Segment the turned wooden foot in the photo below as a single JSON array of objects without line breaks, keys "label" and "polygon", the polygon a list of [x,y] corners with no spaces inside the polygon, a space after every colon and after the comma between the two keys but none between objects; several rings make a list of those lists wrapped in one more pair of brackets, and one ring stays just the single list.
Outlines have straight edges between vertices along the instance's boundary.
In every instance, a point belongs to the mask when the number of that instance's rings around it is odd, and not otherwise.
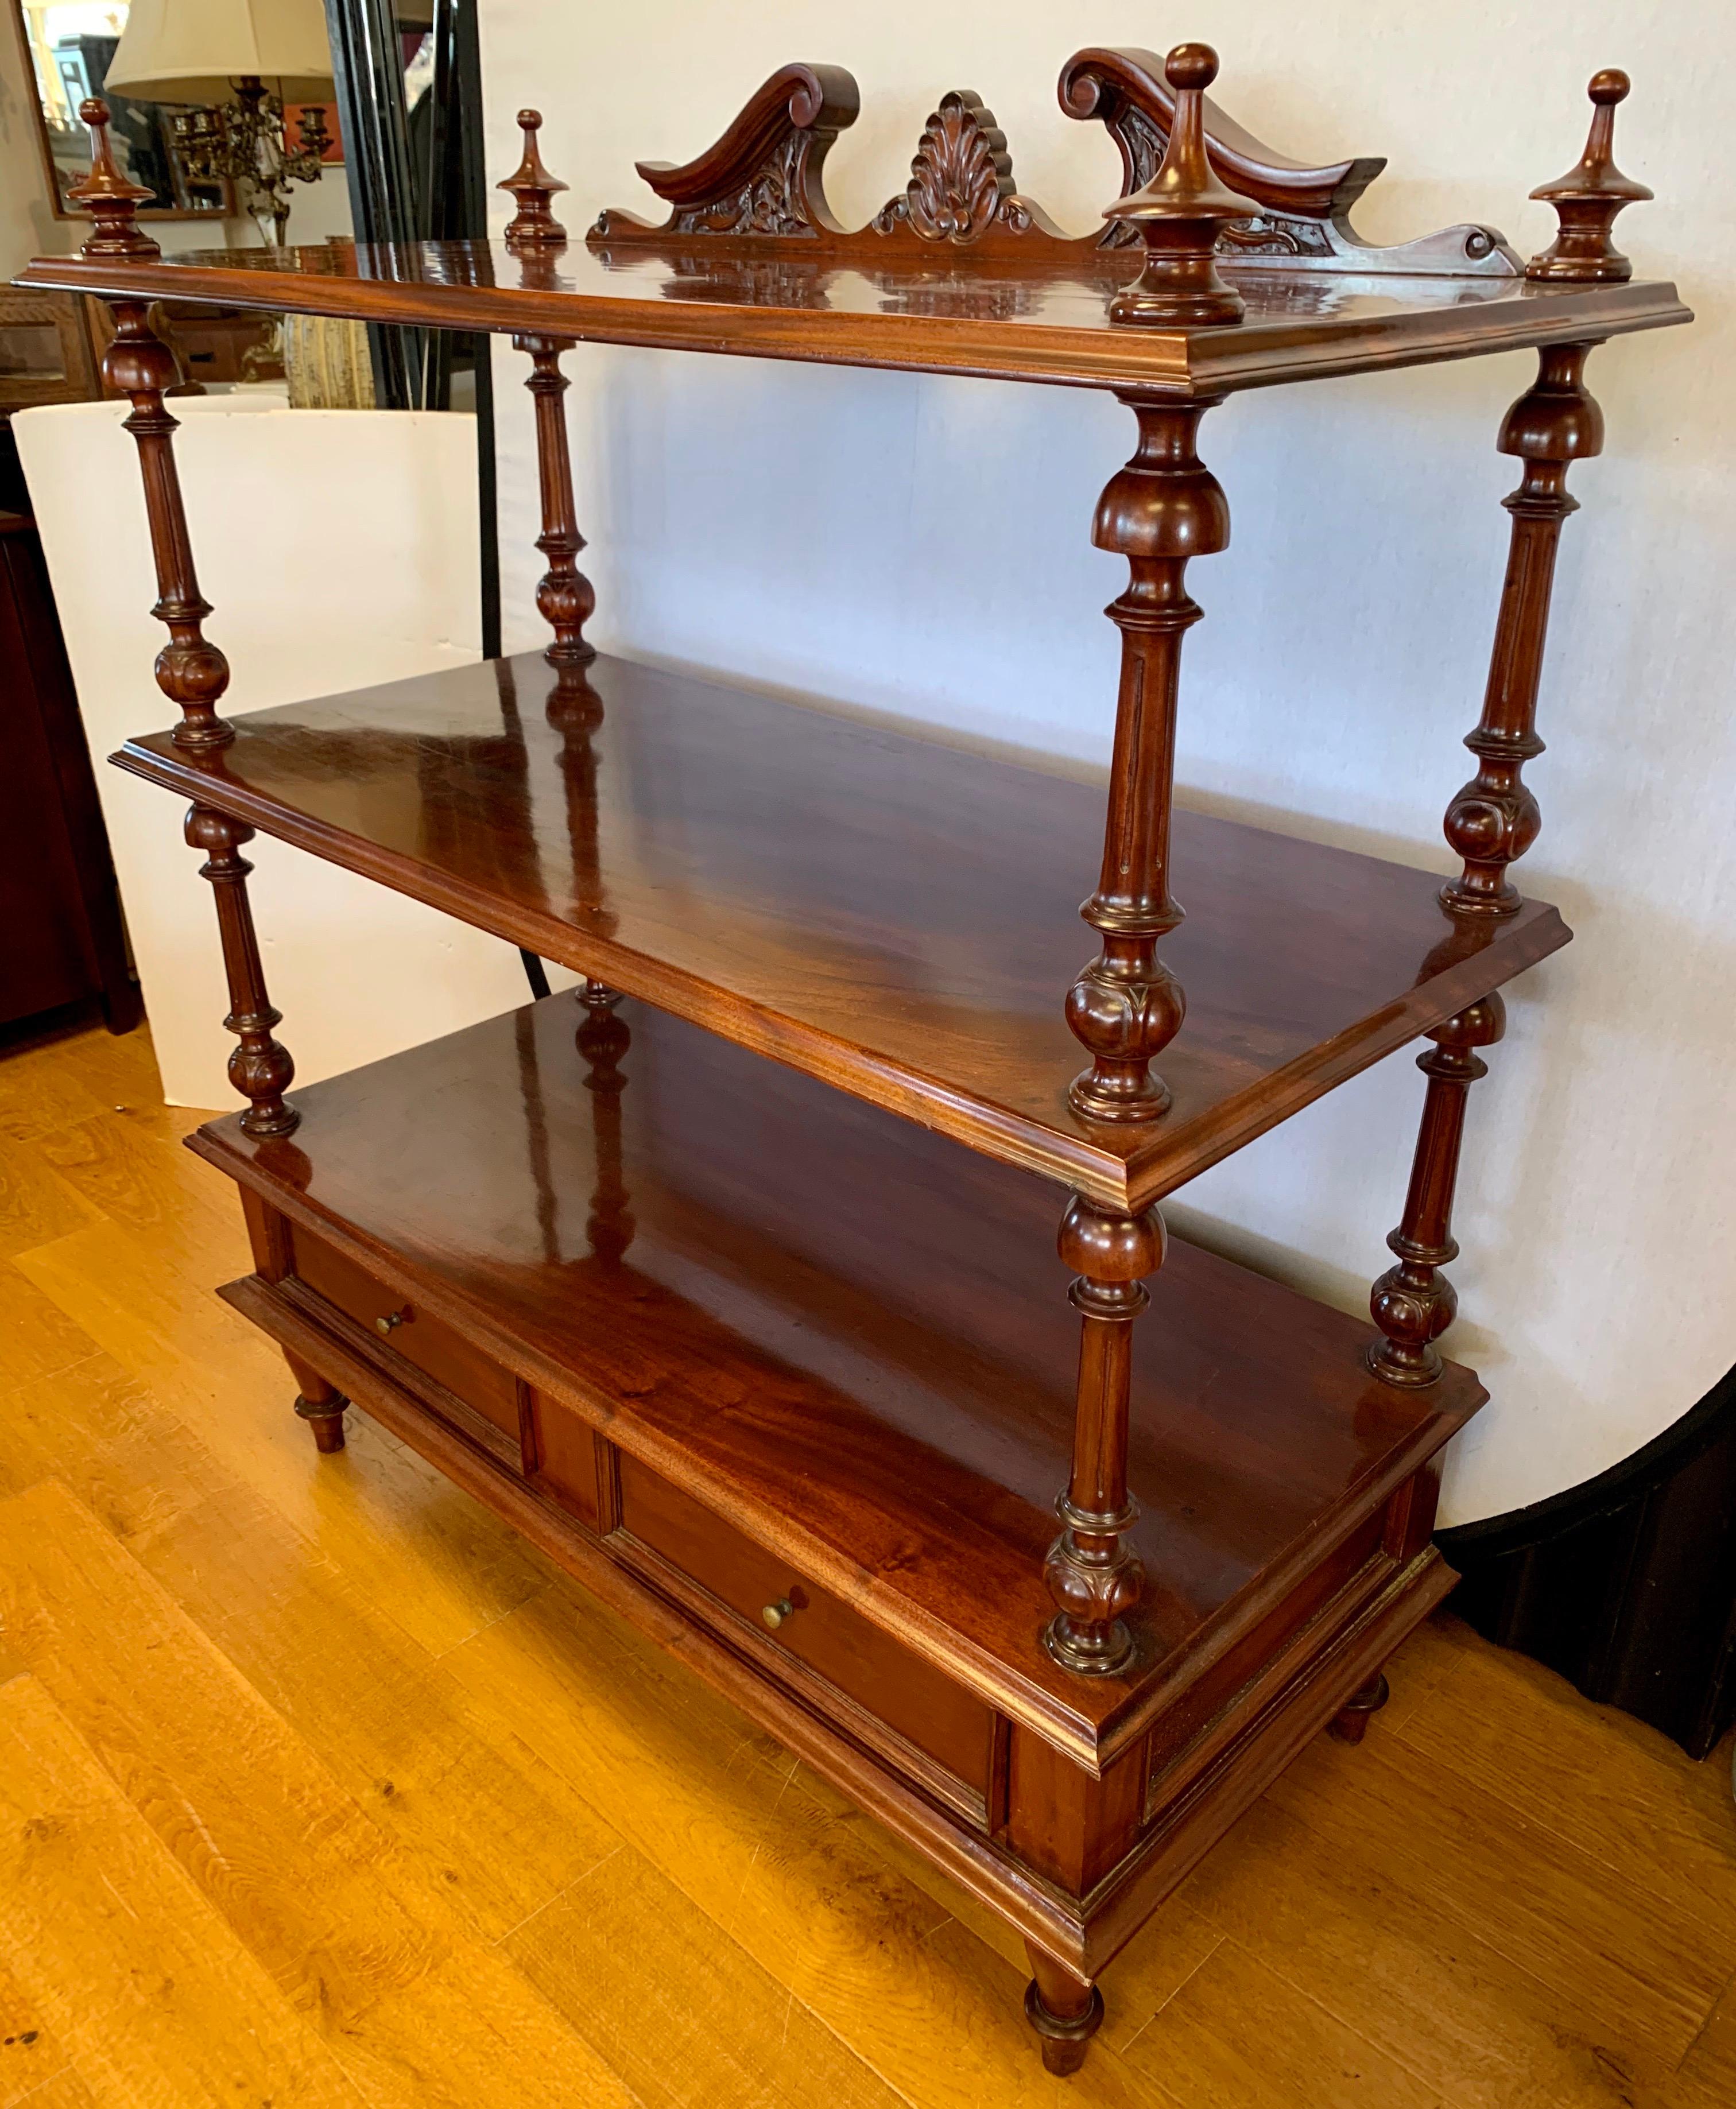
[{"label": "turned wooden foot", "polygon": [[1390,1696],[1388,1681],[1383,1673],[1378,1673],[1353,1695],[1331,1723],[1331,1732],[1338,1739],[1351,1745],[1359,1744],[1364,1737],[1371,1716],[1386,1704]]},{"label": "turned wooden foot", "polygon": [[1025,1993],[1025,2016],[1039,2037],[1045,2070],[1060,2077],[1076,2074],[1083,2063],[1089,2039],[1101,2024],[1105,2010],[1101,1994],[1094,1983],[1078,1978],[1027,1941],[1027,1952],[1035,1974]]},{"label": "turned wooden foot", "polygon": [[308,1365],[286,1350],[286,1357],[299,1388],[293,1410],[310,1426],[318,1452],[329,1456],[345,1448],[345,1412],[350,1402],[348,1398]]}]

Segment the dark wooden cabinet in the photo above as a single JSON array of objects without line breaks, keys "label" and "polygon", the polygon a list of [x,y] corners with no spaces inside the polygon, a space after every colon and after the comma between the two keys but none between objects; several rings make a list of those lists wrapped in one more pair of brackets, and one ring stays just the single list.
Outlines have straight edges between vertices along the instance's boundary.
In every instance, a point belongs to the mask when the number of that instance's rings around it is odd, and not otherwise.
[{"label": "dark wooden cabinet", "polygon": [[[1562,237],[1528,265],[1478,225],[1378,250],[1347,219],[1377,160],[1304,169],[1211,115],[1212,52],[1081,52],[1060,77],[1063,111],[1110,130],[1123,180],[1097,232],[1068,237],[1015,189],[1005,138],[974,95],[941,98],[899,196],[852,232],[825,205],[821,164],[857,101],[841,68],[786,66],[696,160],[640,165],[671,215],[661,228],[608,211],[570,245],[528,111],[508,241],[159,259],[95,125],[90,243],[25,280],[106,295],[117,318],[104,376],[133,403],[169,642],[157,673],[180,718],[114,758],[177,795],[216,901],[243,1109],[189,1138],[242,1190],[255,1264],[220,1294],[283,1345],[320,1451],[359,1403],[712,1683],[1018,1931],[1032,1959],[1025,2008],[1052,2071],[1075,2071],[1105,2009],[1096,1977],[1186,1872],[1316,1733],[1359,1739],[1386,1693],[1381,1664],[1454,1581],[1432,1541],[1440,1452],[1485,1394],[1436,1344],[1453,1317],[1451,1209],[1469,1094],[1504,1025],[1500,988],[1571,935],[1511,878],[1540,823],[1526,783],[1567,469],[1603,444],[1585,360],[1606,336],[1690,320],[1671,286],[1634,282],[1610,226],[1641,191],[1614,168],[1610,128],[1625,79],[1599,74],[1585,158],[1553,187]],[[1101,387],[1129,408],[1137,444],[1103,490],[1093,539],[1128,560],[1109,790],[594,652],[563,413],[562,357],[581,340]],[[1498,439],[1522,463],[1473,779],[1443,802],[1457,871],[1430,873],[1171,809],[1188,565],[1227,546],[1228,500],[1196,450],[1203,418],[1238,390],[1525,347],[1539,366]],[[536,409],[547,651],[229,719],[174,476],[170,357],[145,304],[181,296],[419,327],[511,332]],[[573,968],[583,987],[304,1091],[275,1030],[241,851],[259,829]],[[1419,1037],[1426,1083],[1408,1193],[1367,1317],[1350,1317],[1167,1234],[1163,1199],[1346,1079]]]},{"label": "dark wooden cabinet", "polygon": [[139,1018],[138,990],[129,974],[117,897],[85,739],[34,522],[22,513],[0,511],[0,742],[7,756],[0,782],[0,1024],[94,998],[101,1000],[111,1030],[129,1031]]}]

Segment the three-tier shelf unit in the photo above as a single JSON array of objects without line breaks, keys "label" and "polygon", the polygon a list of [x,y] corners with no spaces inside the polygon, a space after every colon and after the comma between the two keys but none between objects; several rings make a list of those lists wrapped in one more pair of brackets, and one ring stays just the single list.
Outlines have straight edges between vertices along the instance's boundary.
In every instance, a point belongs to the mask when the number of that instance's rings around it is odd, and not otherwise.
[{"label": "three-tier shelf unit", "polygon": [[[319,1448],[337,1449],[351,1402],[373,1414],[1018,1930],[1033,1960],[1026,2008],[1051,2071],[1075,2070],[1103,2011],[1096,1976],[1187,1871],[1309,1740],[1330,1724],[1354,1741],[1386,1692],[1381,1665],[1453,1581],[1431,1542],[1440,1449],[1485,1395],[1435,1344],[1452,1318],[1450,1209],[1467,1090],[1503,1028],[1501,987],[1568,940],[1559,915],[1512,883],[1539,818],[1526,783],[1566,472],[1603,440],[1584,365],[1605,338],[1690,320],[1670,285],[1634,282],[1612,224],[1644,190],[1615,167],[1611,129],[1625,77],[1598,74],[1584,158],[1548,186],[1560,236],[1529,264],[1481,225],[1378,249],[1347,218],[1379,160],[1309,169],[1263,147],[1205,100],[1216,57],[1193,44],[1170,53],[1087,49],[1060,75],[1063,110],[1113,134],[1124,179],[1097,233],[1069,237],[1015,188],[1004,137],[974,95],[946,94],[923,132],[907,188],[857,231],[827,207],[821,165],[858,102],[841,69],[785,66],[698,160],[640,169],[671,210],[659,227],[612,210],[569,242],[529,111],[504,242],[158,255],[94,104],[83,251],[32,264],[19,282],[105,296],[118,324],[104,374],[132,404],[168,638],[156,673],[180,722],[128,742],[115,761],[191,801],[186,833],[215,892],[245,1109],[189,1138],[242,1191],[255,1269],[219,1293],[283,1345]],[[1106,389],[1132,413],[1138,445],[1103,490],[1093,540],[1128,561],[1109,792],[902,732],[594,652],[562,403],[563,354],[595,341]],[[1449,877],[1171,808],[1187,563],[1227,545],[1226,497],[1196,450],[1203,414],[1235,391],[1525,347],[1539,364],[1498,439],[1521,465],[1474,775],[1446,806]],[[540,458],[549,649],[227,720],[173,463],[172,359],[149,327],[148,303],[173,298],[510,336],[529,359]],[[262,973],[240,851],[259,829],[575,969],[582,987],[296,1093]],[[1426,1092],[1394,1257],[1361,1322],[1164,1233],[1163,1198],[1369,1064],[1421,1037]]]}]

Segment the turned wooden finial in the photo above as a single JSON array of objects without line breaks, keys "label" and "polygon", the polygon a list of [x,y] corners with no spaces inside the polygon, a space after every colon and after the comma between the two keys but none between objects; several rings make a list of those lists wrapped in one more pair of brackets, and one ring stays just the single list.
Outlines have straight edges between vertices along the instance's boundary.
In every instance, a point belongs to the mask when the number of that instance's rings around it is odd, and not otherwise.
[{"label": "turned wooden finial", "polygon": [[505,240],[514,243],[554,246],[567,242],[567,231],[552,213],[550,201],[554,195],[569,187],[548,171],[540,156],[537,136],[543,121],[540,111],[527,108],[518,112],[518,121],[523,134],[523,152],[518,169],[496,186],[513,195],[519,209],[505,229]]},{"label": "turned wooden finial", "polygon": [[1647,187],[1625,175],[1615,165],[1612,154],[1614,111],[1631,90],[1629,77],[1618,69],[1604,69],[1593,76],[1587,89],[1594,109],[1585,149],[1580,162],[1565,175],[1531,192],[1531,197],[1553,204],[1560,223],[1556,241],[1526,265],[1527,279],[1561,282],[1620,282],[1632,278],[1632,263],[1613,246],[1612,227],[1616,215],[1630,202],[1650,201],[1655,194]]},{"label": "turned wooden finial", "polygon": [[1132,223],[1145,242],[1147,257],[1140,278],[1114,297],[1110,310],[1113,323],[1172,327],[1234,323],[1244,315],[1244,300],[1218,274],[1214,257],[1217,239],[1223,224],[1259,215],[1259,205],[1218,183],[1205,152],[1203,124],[1203,94],[1218,74],[1218,54],[1205,43],[1185,43],[1170,51],[1165,64],[1165,79],[1175,95],[1174,116],[1164,160],[1148,184],[1105,209],[1105,219]]},{"label": "turned wooden finial", "polygon": [[79,115],[89,130],[92,163],[89,176],[68,192],[69,200],[85,208],[96,223],[94,233],[83,244],[79,254],[88,257],[115,256],[154,257],[161,255],[160,246],[134,224],[137,206],[153,195],[148,188],[132,183],[121,174],[115,161],[108,129],[111,113],[104,100],[92,97],[81,104]]}]

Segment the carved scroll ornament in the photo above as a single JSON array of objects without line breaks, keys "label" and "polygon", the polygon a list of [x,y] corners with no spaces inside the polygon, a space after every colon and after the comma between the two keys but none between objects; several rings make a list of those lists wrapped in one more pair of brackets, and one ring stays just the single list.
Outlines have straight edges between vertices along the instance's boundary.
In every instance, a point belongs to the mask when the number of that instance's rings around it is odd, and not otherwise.
[{"label": "carved scroll ornament", "polygon": [[625,211],[604,211],[590,232],[590,242],[618,245],[697,235],[813,239],[843,233],[825,201],[821,174],[825,158],[839,133],[854,122],[860,108],[859,92],[853,77],[839,67],[791,63],[766,80],[714,146],[688,164],[640,161],[636,172],[671,208],[671,219],[658,228]]},{"label": "carved scroll ornament", "polygon": [[[852,76],[836,65],[786,65],[764,83],[712,148],[687,164],[639,163],[638,172],[671,210],[660,227],[617,209],[602,213],[588,237],[592,246],[661,248],[709,237],[756,244],[799,242],[812,255],[842,263],[883,264],[906,244],[1077,264],[1142,240],[1136,221],[1117,216],[1101,231],[1069,237],[1015,188],[1006,139],[978,96],[961,88],[943,96],[927,120],[906,187],[862,229],[845,230],[825,200],[821,172],[831,145],[858,115],[859,94]],[[1207,99],[1202,124],[1205,161],[1221,189],[1243,196],[1254,210],[1221,222],[1215,242],[1219,255],[1323,271],[1512,277],[1521,263],[1494,229],[1467,224],[1388,248],[1364,243],[1349,224],[1348,210],[1386,164],[1367,156],[1312,168],[1264,146]],[[1060,104],[1069,116],[1104,122],[1122,154],[1122,199],[1145,190],[1161,170],[1174,124],[1176,97],[1160,58],[1138,48],[1090,47],[1070,58],[1059,78]]]}]

